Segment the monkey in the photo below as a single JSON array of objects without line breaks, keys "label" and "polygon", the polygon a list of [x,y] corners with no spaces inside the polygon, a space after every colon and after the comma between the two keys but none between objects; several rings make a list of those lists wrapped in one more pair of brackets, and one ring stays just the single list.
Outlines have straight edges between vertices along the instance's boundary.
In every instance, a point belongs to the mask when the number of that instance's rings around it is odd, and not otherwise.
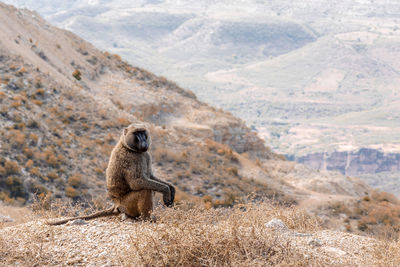
[{"label": "monkey", "polygon": [[151,140],[149,132],[147,128],[144,124],[132,124],[124,129],[118,142],[112,150],[106,172],[106,179],[108,195],[112,200],[114,204],[111,208],[107,209],[85,216],[80,216],[46,223],[50,225],[60,225],[72,220],[79,219],[89,220],[100,217],[117,215],[123,213],[132,218],[140,218],[148,220],[153,209],[153,200],[154,192],[159,192],[163,194],[163,202],[168,207],[173,206],[175,195],[175,187],[171,184],[158,178],[153,174],[152,167],[152,158],[148,151],[151,144]]}]

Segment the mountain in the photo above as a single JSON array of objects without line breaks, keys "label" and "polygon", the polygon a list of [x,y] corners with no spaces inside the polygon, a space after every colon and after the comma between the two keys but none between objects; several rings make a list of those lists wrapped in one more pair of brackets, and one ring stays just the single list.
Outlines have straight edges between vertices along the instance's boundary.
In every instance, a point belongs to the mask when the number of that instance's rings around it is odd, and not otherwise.
[{"label": "mountain", "polygon": [[[249,179],[242,180],[240,172],[240,153],[247,153],[248,157],[259,157],[265,160],[276,158],[257,136],[246,127],[243,122],[229,114],[218,110],[198,101],[193,93],[186,91],[169,81],[123,62],[119,56],[101,52],[72,33],[52,27],[37,14],[24,10],[20,10],[1,4],[0,78],[1,82],[1,177],[2,199],[11,202],[15,200],[22,202],[31,199],[31,193],[52,193],[57,199],[66,196],[79,199],[87,199],[104,194],[104,174],[109,154],[123,127],[133,121],[144,120],[150,123],[154,141],[153,150],[155,161],[159,163],[159,175],[174,180],[182,190],[198,196],[206,195],[206,191],[213,196],[224,199],[239,192],[247,192],[242,187],[250,186],[248,191],[258,191],[250,188],[252,183]],[[233,193],[223,186],[222,180],[232,176]],[[223,168],[215,170],[210,164],[222,164]],[[264,180],[270,177],[264,173]]]},{"label": "mountain", "polygon": [[264,141],[241,120],[229,113],[200,101],[193,92],[183,89],[165,78],[129,64],[118,55],[100,51],[89,43],[72,33],[52,26],[34,12],[0,3],[0,201],[7,205],[30,205],[34,211],[38,205],[45,210],[59,210],[58,216],[65,215],[65,209],[57,207],[57,203],[82,204],[82,210],[91,206],[97,208],[108,206],[105,184],[105,171],[110,153],[125,126],[133,122],[144,122],[148,124],[153,140],[151,151],[156,175],[173,183],[177,188],[177,205],[184,205],[185,201],[204,209],[235,206],[249,200],[276,203],[281,206],[290,205],[321,217],[320,222],[328,228],[380,235],[395,229],[399,222],[400,212],[399,202],[393,195],[374,190],[359,179],[343,175],[339,173],[313,170],[303,165],[287,160],[264,145]]},{"label": "mountain", "polygon": [[[247,125],[256,130],[273,149],[296,160],[318,153],[354,153],[361,149],[376,149],[381,153],[400,153],[400,125],[399,110],[400,96],[398,91],[400,66],[397,60],[399,53],[397,47],[400,37],[398,29],[400,6],[396,0],[385,0],[377,2],[367,0],[355,1],[323,0],[287,2],[277,0],[271,1],[252,0],[248,1],[133,1],[116,0],[92,1],[40,1],[8,0],[7,2],[36,10],[55,25],[71,30],[101,48],[121,55],[131,63],[145,68],[176,81],[181,85],[194,91],[200,99],[229,111],[246,121]],[[392,186],[381,179],[384,173],[367,172],[361,175],[370,175],[369,183],[391,190]],[[398,179],[400,173],[396,172],[390,175]]]}]

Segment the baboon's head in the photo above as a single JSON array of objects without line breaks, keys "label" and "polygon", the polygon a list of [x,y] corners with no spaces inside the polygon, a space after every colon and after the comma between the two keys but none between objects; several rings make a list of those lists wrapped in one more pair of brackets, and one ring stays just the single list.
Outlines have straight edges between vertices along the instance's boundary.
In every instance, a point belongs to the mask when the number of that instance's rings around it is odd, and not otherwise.
[{"label": "baboon's head", "polygon": [[148,129],[147,128],[144,124],[132,124],[130,125],[124,129],[123,134],[123,143],[127,148],[136,152],[146,152],[150,146],[151,142],[151,140]]}]

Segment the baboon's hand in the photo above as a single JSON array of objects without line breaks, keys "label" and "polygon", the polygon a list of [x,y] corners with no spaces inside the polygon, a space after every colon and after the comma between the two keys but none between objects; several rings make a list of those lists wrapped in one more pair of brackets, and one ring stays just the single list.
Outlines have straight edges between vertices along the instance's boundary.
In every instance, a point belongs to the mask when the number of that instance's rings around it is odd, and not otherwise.
[{"label": "baboon's hand", "polygon": [[163,194],[163,200],[164,204],[168,207],[171,207],[173,203],[171,191],[169,186],[168,188],[168,191],[167,192]]},{"label": "baboon's hand", "polygon": [[171,206],[173,205],[175,197],[175,191],[176,191],[174,186],[170,185],[169,186],[171,194]]}]

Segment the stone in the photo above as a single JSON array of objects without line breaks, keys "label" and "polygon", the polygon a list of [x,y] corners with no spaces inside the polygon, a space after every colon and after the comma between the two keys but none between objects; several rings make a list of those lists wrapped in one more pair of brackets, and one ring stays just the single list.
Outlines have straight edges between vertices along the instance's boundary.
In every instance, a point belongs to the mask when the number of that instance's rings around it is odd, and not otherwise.
[{"label": "stone", "polygon": [[13,220],[10,216],[7,215],[4,215],[0,214],[0,223],[10,222],[14,222],[14,218]]},{"label": "stone", "polygon": [[287,227],[282,220],[275,218],[266,223],[265,226],[267,228],[269,228],[281,231],[287,231],[288,229]]},{"label": "stone", "polygon": [[308,242],[308,246],[309,245],[313,247],[318,247],[322,246],[322,241],[319,239],[315,238],[311,240]]}]

